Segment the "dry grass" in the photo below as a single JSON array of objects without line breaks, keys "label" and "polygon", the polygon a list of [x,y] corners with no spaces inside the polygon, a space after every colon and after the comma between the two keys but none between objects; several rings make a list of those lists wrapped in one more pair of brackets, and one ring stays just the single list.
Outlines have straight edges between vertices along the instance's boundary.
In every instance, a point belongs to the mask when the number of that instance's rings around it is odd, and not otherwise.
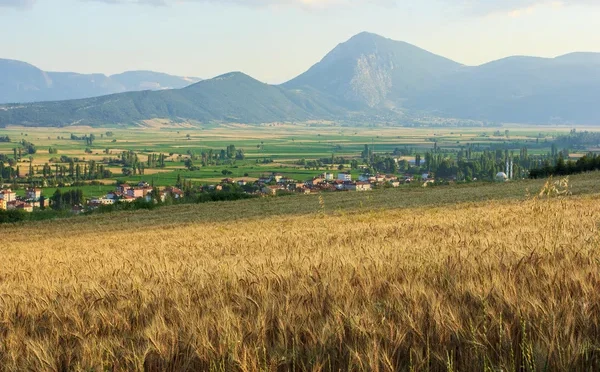
[{"label": "dry grass", "polygon": [[600,366],[600,255],[598,248],[599,199],[593,196],[558,199],[482,203],[438,208],[282,217],[249,221],[152,226],[134,231],[94,231],[84,225],[58,229],[55,224],[37,225],[34,232],[23,227],[6,229],[2,237],[0,275],[0,367],[5,370],[59,371],[64,370],[219,370],[223,371],[294,370],[416,371],[437,370],[466,371],[598,370]]}]

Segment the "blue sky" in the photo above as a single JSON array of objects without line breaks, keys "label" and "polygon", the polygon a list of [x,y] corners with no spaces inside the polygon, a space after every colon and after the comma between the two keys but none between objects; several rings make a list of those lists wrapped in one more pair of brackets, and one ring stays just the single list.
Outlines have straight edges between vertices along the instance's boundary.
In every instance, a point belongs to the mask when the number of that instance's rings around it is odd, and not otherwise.
[{"label": "blue sky", "polygon": [[362,31],[370,31],[393,39],[405,41],[465,64],[476,65],[511,55],[531,55],[551,57],[575,51],[600,51],[600,0],[594,0],[337,0],[0,0],[0,58],[23,60],[49,71],[99,72],[109,74],[130,70],[146,69],[181,75],[208,78],[230,71],[242,71],[262,81],[273,83],[283,82],[306,70],[339,43]]}]

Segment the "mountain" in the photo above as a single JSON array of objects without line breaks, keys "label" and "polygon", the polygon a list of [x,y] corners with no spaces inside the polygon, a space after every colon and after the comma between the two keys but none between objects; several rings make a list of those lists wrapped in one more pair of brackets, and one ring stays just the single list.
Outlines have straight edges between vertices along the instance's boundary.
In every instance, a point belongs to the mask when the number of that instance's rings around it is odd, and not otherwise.
[{"label": "mountain", "polygon": [[197,78],[187,78],[147,71],[135,71],[109,76],[101,74],[81,74],[66,72],[45,72],[34,66],[24,62],[4,59],[0,59],[0,103],[29,102],[51,101],[84,98],[130,91],[171,89],[182,88],[201,80]]},{"label": "mountain", "polygon": [[367,107],[398,107],[413,94],[426,88],[430,82],[461,70],[462,65],[404,42],[395,41],[374,34],[363,32],[340,44],[306,72],[282,85],[287,88],[302,89],[308,87],[330,95],[342,97],[356,108]]},{"label": "mountain", "polygon": [[410,109],[444,117],[456,117],[480,120],[492,120],[502,122],[527,123],[567,123],[600,124],[600,106],[597,102],[600,97],[600,53],[576,53],[555,58],[522,57],[511,57],[467,69],[438,80],[429,88],[413,95],[407,105]]},{"label": "mountain", "polygon": [[[129,124],[156,118],[178,121],[259,123],[264,122],[321,120],[384,121],[390,123],[401,123],[412,118],[440,117],[486,121],[526,123],[600,124],[600,53],[574,53],[554,58],[543,58],[519,56],[506,58],[479,66],[466,66],[403,42],[395,41],[370,33],[361,33],[336,47],[320,61],[303,74],[279,86],[264,84],[242,73],[230,73],[179,89],[122,93],[81,100],[25,104],[0,105],[0,126],[14,124],[42,126]],[[30,65],[17,64],[14,75],[2,77],[9,82],[0,84],[16,84],[23,91],[32,91],[32,87],[54,85],[67,78],[43,72]],[[102,75],[93,77],[94,84],[108,90],[113,82],[130,89],[143,85],[140,81],[154,81],[161,87],[171,83],[170,77],[160,81],[154,73],[134,72],[102,79]],[[69,75],[72,82],[77,82],[82,77]]]},{"label": "mountain", "polygon": [[99,125],[111,123],[128,124],[135,124],[144,120],[167,118],[174,120],[193,120],[201,122],[228,122],[251,123],[305,120],[341,117],[344,110],[327,97],[322,97],[316,92],[309,95],[262,83],[240,72],[233,72],[197,83],[182,89],[155,91],[131,92],[78,100],[6,105],[0,107],[0,125],[18,123],[22,125],[34,126]]}]

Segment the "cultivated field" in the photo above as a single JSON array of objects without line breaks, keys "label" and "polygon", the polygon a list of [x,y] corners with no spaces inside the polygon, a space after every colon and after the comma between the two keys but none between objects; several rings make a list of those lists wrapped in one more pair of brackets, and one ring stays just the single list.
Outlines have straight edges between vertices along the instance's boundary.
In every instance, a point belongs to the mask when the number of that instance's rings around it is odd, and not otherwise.
[{"label": "cultivated field", "polygon": [[[574,196],[535,200],[525,195],[525,189],[539,190],[540,182],[474,187],[443,187],[406,194],[397,190],[383,190],[345,207],[342,196],[283,198],[190,206],[180,210],[166,209],[84,217],[78,219],[2,227],[0,282],[0,369],[46,371],[76,370],[229,371],[289,370],[420,371],[490,371],[599,370],[600,364],[600,262],[599,241],[600,199],[597,195],[598,174],[573,177]],[[275,203],[277,212],[268,208]]]},{"label": "cultivated field", "polygon": [[[199,127],[170,127],[155,125],[143,128],[93,128],[89,127],[39,128],[16,127],[0,128],[0,135],[8,135],[13,142],[0,143],[0,153],[12,156],[13,150],[22,139],[36,145],[37,152],[31,156],[35,172],[39,174],[44,164],[69,166],[58,159],[62,156],[105,164],[109,157],[119,157],[123,151],[134,151],[143,163],[153,154],[164,154],[168,156],[164,168],[147,168],[144,175],[123,176],[120,166],[106,166],[114,176],[100,181],[113,184],[117,179],[132,182],[147,181],[159,186],[174,185],[179,175],[196,183],[212,183],[220,181],[223,177],[222,170],[229,170],[232,178],[254,180],[273,171],[294,179],[305,180],[322,173],[328,168],[307,168],[296,164],[301,159],[313,160],[332,157],[359,158],[364,145],[370,145],[375,153],[390,153],[397,149],[412,149],[422,155],[433,148],[435,143],[446,151],[455,151],[470,145],[486,148],[508,144],[514,149],[529,147],[529,154],[549,154],[552,140],[557,136],[570,133],[571,127],[545,126],[525,127],[521,126],[441,128],[416,128],[376,126],[348,127],[337,124],[302,124],[261,125],[218,125]],[[213,150],[215,154],[232,144],[244,151],[245,159],[236,161],[232,164],[209,165],[193,171],[187,171],[183,161],[191,154],[198,156],[204,151]],[[86,197],[104,196],[110,187],[81,187]],[[20,163],[21,176],[29,171],[29,155],[24,155]],[[94,134],[95,138],[91,146],[84,141],[71,139],[71,133],[77,137]],[[48,154],[50,147],[57,150],[57,154]],[[50,187],[46,193],[51,194],[57,187]],[[578,129],[596,131],[596,127]],[[329,168],[337,170],[337,164]],[[582,155],[572,152],[573,157]],[[354,170],[354,177],[360,173]],[[411,160],[414,156],[405,158]]]}]

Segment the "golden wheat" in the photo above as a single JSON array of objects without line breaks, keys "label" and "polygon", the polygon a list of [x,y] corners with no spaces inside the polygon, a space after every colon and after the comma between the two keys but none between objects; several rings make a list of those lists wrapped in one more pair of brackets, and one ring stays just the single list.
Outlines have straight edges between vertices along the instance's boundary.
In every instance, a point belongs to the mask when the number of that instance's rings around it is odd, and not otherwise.
[{"label": "golden wheat", "polygon": [[600,253],[598,249],[599,198],[587,196],[505,203],[492,202],[426,209],[416,209],[270,218],[252,221],[149,226],[132,231],[88,230],[81,226],[57,229],[55,223],[39,224],[30,232],[25,226],[3,228],[0,252],[0,368],[9,371],[115,370],[188,371],[210,370],[413,371],[441,370],[466,371],[598,370],[600,366]]}]

